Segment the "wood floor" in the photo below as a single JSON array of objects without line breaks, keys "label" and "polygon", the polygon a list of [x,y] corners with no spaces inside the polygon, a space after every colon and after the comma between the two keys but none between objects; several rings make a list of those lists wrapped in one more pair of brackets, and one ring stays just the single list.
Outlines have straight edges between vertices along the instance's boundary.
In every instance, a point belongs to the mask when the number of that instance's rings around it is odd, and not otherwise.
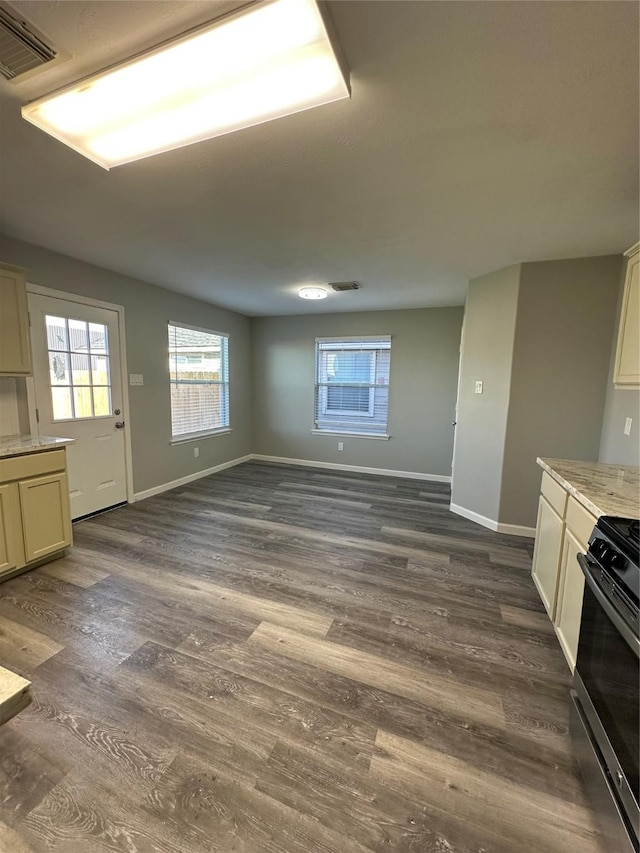
[{"label": "wood floor", "polygon": [[531,853],[604,853],[567,742],[569,672],[530,578],[531,541],[492,533],[448,512],[448,488],[439,484],[258,463],[249,463],[74,526],[75,546],[67,557],[0,584],[0,663],[33,681],[34,703],[0,729],[0,849],[3,853],[120,851],[127,853]]}]

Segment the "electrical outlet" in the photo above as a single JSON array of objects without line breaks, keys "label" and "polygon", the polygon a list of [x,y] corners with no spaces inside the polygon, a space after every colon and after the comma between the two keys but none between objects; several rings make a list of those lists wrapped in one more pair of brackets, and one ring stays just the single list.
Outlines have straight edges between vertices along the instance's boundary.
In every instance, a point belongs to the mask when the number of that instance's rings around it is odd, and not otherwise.
[{"label": "electrical outlet", "polygon": [[193,453],[194,451],[194,457],[197,458],[199,457],[199,447],[195,447]]},{"label": "electrical outlet", "polygon": [[482,394],[483,392],[483,382],[482,380],[478,380],[476,381],[475,382],[475,394]]},{"label": "electrical outlet", "polygon": [[632,424],[632,419],[631,417],[627,417],[625,421],[624,432],[624,434],[628,436],[631,434]]},{"label": "electrical outlet", "polygon": [[343,451],[344,449],[344,442],[340,441],[337,443],[338,451]]}]

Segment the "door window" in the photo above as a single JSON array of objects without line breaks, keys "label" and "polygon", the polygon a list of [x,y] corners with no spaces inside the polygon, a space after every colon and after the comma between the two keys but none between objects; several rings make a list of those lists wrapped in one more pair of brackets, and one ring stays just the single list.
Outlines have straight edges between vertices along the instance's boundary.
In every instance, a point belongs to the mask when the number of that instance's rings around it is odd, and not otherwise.
[{"label": "door window", "polygon": [[47,342],[53,421],[73,420],[111,416],[112,412],[110,372],[107,325],[51,315],[46,315]]}]

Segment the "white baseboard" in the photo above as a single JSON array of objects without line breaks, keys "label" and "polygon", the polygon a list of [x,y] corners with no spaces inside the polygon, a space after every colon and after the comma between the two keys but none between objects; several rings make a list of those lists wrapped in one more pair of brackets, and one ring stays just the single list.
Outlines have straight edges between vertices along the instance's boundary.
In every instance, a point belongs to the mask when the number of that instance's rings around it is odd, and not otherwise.
[{"label": "white baseboard", "polygon": [[187,475],[183,477],[134,494],[134,501],[136,502],[189,483],[220,471],[243,463],[249,461],[253,458],[251,454],[240,457],[203,470]]},{"label": "white baseboard", "polygon": [[513,525],[501,523],[459,505],[451,503],[450,510],[455,513],[479,524],[495,532],[509,535],[513,535],[531,538],[535,538],[535,528],[517,525]]},{"label": "white baseboard", "polygon": [[536,531],[534,527],[519,525],[515,525],[500,523],[497,524],[497,532],[501,533],[535,539]]},{"label": "white baseboard", "polygon": [[446,483],[451,484],[451,476],[440,475],[398,470],[331,463],[285,457],[279,457],[256,454],[252,454],[250,458],[259,461],[263,461],[333,470],[347,471],[379,475]]}]

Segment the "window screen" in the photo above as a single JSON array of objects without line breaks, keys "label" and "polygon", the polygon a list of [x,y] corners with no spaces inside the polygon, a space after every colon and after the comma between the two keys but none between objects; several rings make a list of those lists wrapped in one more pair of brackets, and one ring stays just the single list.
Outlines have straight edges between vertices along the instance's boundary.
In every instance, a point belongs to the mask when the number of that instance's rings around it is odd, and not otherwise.
[{"label": "window screen", "polygon": [[185,438],[229,427],[229,392],[228,335],[168,323],[172,427],[172,438]]},{"label": "window screen", "polygon": [[371,338],[316,338],[315,428],[320,430],[378,435],[385,435],[387,431],[391,338],[386,336]]}]

